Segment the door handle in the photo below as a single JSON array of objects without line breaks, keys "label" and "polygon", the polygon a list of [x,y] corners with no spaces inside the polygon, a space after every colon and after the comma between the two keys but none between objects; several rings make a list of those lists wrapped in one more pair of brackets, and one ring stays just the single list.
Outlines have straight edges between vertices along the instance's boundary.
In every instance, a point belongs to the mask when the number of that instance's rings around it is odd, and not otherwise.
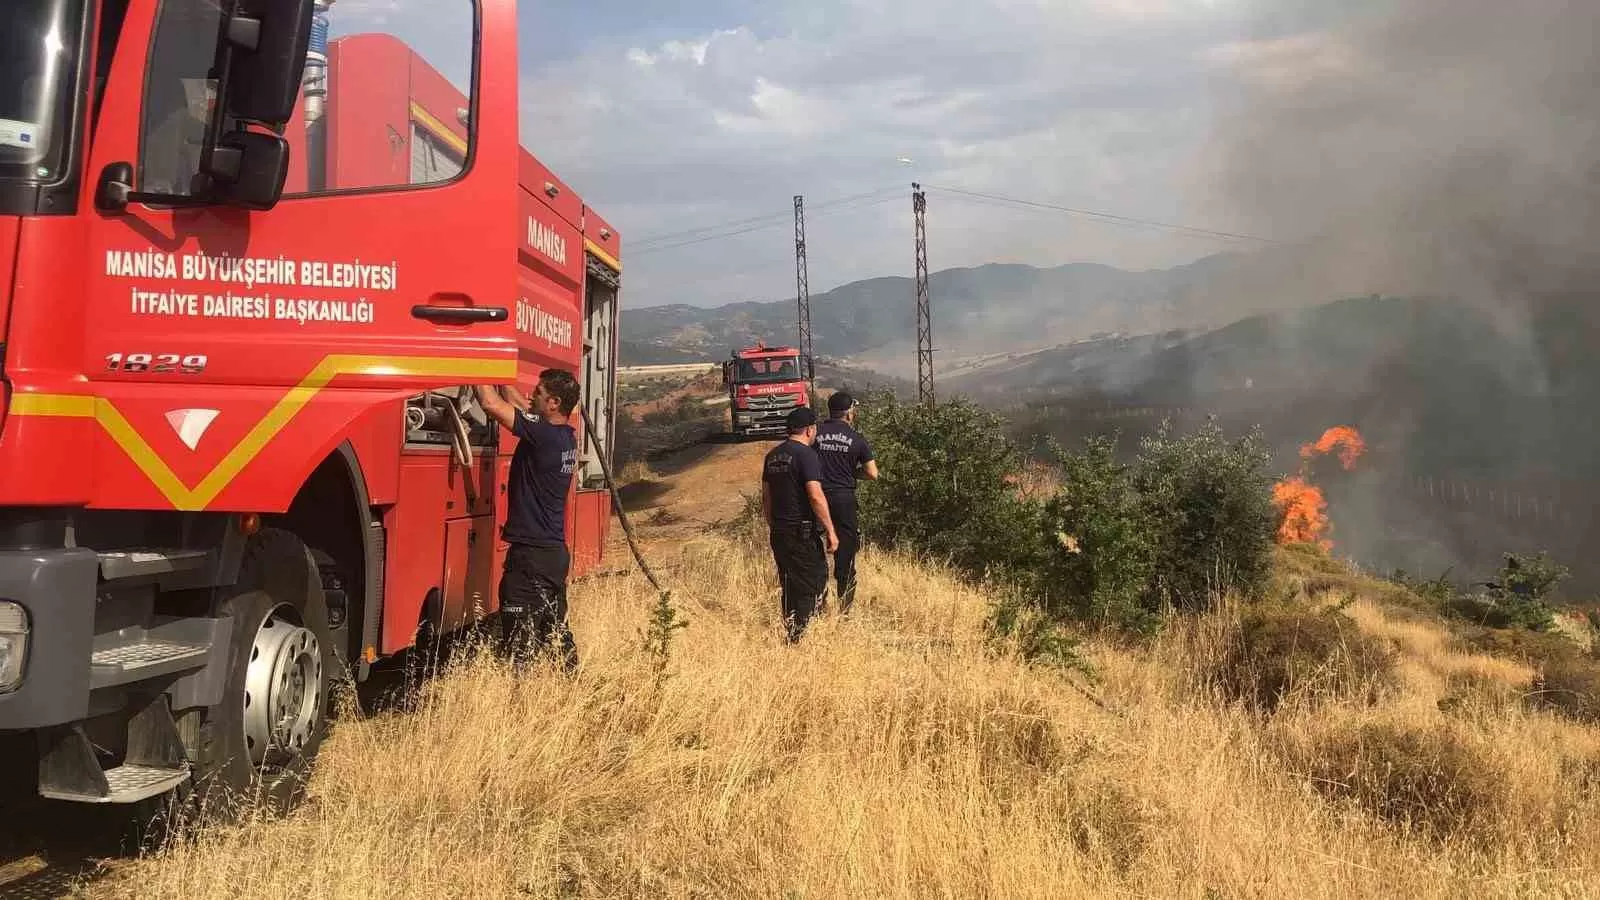
[{"label": "door handle", "polygon": [[509,320],[509,310],[505,307],[469,307],[426,305],[417,305],[412,307],[412,315],[416,318],[437,322],[468,324],[482,322],[501,322]]}]

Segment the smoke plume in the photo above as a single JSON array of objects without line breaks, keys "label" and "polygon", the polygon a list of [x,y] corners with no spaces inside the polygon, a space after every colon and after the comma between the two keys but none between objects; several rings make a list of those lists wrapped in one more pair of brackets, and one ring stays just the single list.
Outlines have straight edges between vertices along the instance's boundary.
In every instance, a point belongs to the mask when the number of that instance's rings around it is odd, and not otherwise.
[{"label": "smoke plume", "polygon": [[[1579,516],[1565,530],[1570,555],[1600,533],[1600,520],[1580,511],[1600,500],[1600,483],[1582,460],[1600,452],[1595,430],[1578,427],[1575,400],[1600,382],[1600,207],[1600,3],[1589,0],[1375,0],[1344,5],[1316,27],[1283,27],[1284,3],[1263,7],[1261,37],[1218,48],[1212,58],[1228,74],[1207,171],[1211,187],[1249,230],[1289,242],[1267,253],[1278,276],[1257,303],[1284,307],[1370,294],[1441,297],[1492,327],[1469,339],[1442,333],[1432,346],[1462,364],[1449,371],[1489,371],[1493,379],[1454,387],[1418,381],[1417,343],[1395,348],[1394,354],[1413,354],[1410,367],[1388,351],[1367,351],[1365,365],[1340,374],[1366,400],[1348,410],[1384,444],[1367,488],[1346,498],[1338,518],[1353,544],[1376,556],[1395,553],[1397,523],[1434,521],[1449,562],[1480,570],[1510,544],[1547,539],[1483,519],[1448,519],[1438,506],[1408,499],[1395,487],[1403,479],[1455,478],[1499,488],[1531,484],[1571,502]],[[1300,333],[1275,333],[1266,338],[1291,365]]]},{"label": "smoke plume", "polygon": [[1532,296],[1593,288],[1600,271],[1600,104],[1600,4],[1581,0],[1392,0],[1331,27],[1231,45],[1215,53],[1244,87],[1225,99],[1216,146],[1224,195],[1254,229],[1299,242],[1302,276],[1337,294],[1442,294],[1514,312]]}]

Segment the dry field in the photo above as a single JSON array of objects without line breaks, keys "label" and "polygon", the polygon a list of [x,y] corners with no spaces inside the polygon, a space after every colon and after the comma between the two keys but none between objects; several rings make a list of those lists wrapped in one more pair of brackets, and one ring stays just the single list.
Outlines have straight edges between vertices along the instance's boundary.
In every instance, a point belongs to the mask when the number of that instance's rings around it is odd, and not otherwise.
[{"label": "dry field", "polygon": [[[775,576],[750,529],[733,527],[766,444],[699,449],[634,476],[656,486],[637,524],[689,627],[675,633],[664,680],[643,640],[654,596],[638,575],[596,577],[574,586],[571,603],[584,669],[571,680],[547,670],[518,680],[492,660],[468,657],[425,689],[407,711],[345,717],[325,747],[306,803],[289,817],[209,830],[88,882],[81,896],[213,900],[275,896],[349,898],[649,897],[716,898],[1040,897],[1317,898],[1600,897],[1600,731],[1526,708],[1536,672],[1521,663],[1466,652],[1435,623],[1391,605],[1382,587],[1286,556],[1279,579],[1350,606],[1350,660],[1381,650],[1395,660],[1383,678],[1349,666],[1311,673],[1271,715],[1228,700],[1222,671],[1241,672],[1236,651],[1247,619],[1235,609],[1177,626],[1150,646],[1091,639],[1084,648],[1097,679],[1029,663],[984,638],[991,598],[922,563],[866,552],[858,611],[849,621],[824,618],[798,647],[778,643]],[[607,569],[627,568],[626,550],[614,546]]]},{"label": "dry field", "polygon": [[1399,681],[1365,701],[1305,698],[1267,717],[1221,701],[1200,678],[1236,624],[1228,612],[1178,629],[1146,648],[1091,644],[1103,708],[1069,686],[1082,678],[1025,663],[982,637],[989,599],[920,564],[866,553],[860,613],[848,621],[826,618],[795,648],[778,643],[773,576],[750,538],[711,532],[681,545],[671,579],[689,628],[677,631],[666,678],[659,683],[641,638],[653,597],[637,576],[601,578],[576,586],[572,608],[585,668],[572,680],[547,671],[518,680],[490,660],[470,660],[430,685],[413,710],[342,723],[324,750],[308,803],[287,818],[210,831],[90,884],[87,896],[156,898],[321,897],[1327,897],[1600,896],[1600,732],[1521,708],[1531,669],[1457,651],[1437,627],[1358,601],[1351,615],[1400,654]]}]

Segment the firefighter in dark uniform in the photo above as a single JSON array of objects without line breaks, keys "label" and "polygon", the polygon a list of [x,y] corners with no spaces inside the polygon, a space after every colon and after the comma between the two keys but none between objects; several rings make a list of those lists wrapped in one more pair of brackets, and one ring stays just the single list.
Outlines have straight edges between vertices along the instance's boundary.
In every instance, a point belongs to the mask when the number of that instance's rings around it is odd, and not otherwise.
[{"label": "firefighter in dark uniform", "polygon": [[561,369],[544,369],[532,397],[526,401],[512,389],[509,402],[494,387],[478,386],[477,393],[483,410],[519,439],[511,463],[507,493],[508,510],[502,538],[510,544],[499,589],[502,652],[520,664],[523,650],[544,651],[552,640],[559,643],[564,666],[569,673],[576,669],[578,661],[574,639],[567,622],[567,579],[571,559],[565,538],[565,508],[577,462],[576,435],[568,420],[579,400],[580,386],[572,373]]},{"label": "firefighter in dark uniform", "polygon": [[782,595],[781,604],[788,642],[798,641],[826,594],[828,573],[826,554],[838,549],[838,540],[822,489],[820,464],[813,446],[817,432],[816,415],[808,406],[792,410],[786,418],[788,439],[769,451],[764,460],[762,475],[762,507],[764,520],[768,523],[771,547],[778,570]]},{"label": "firefighter in dark uniform", "polygon": [[833,523],[839,538],[839,545],[834,557],[834,575],[838,592],[840,613],[848,615],[855,595],[855,558],[861,544],[857,513],[856,483],[859,478],[878,479],[878,469],[870,444],[854,427],[857,403],[850,394],[840,391],[831,395],[828,404],[830,418],[818,428],[815,446],[821,467],[823,489]]}]

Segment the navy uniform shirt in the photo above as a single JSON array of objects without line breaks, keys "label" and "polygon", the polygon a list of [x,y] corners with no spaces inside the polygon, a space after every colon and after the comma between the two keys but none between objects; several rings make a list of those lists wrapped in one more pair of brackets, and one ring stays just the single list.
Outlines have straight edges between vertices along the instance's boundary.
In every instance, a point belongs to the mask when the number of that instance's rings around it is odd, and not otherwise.
[{"label": "navy uniform shirt", "polygon": [[856,472],[858,467],[875,458],[867,440],[842,419],[830,419],[819,426],[816,441],[816,447],[823,475],[822,480],[825,492],[855,491],[856,487]]},{"label": "navy uniform shirt", "polygon": [[785,440],[766,454],[762,474],[763,482],[770,487],[772,525],[796,525],[814,522],[815,518],[806,487],[807,482],[823,480],[817,453],[810,447],[795,440]]},{"label": "navy uniform shirt", "polygon": [[512,431],[519,440],[511,462],[508,488],[509,506],[503,537],[507,542],[542,547],[565,546],[565,506],[577,459],[575,430],[569,425],[552,425],[533,412],[518,411],[514,414]]}]

